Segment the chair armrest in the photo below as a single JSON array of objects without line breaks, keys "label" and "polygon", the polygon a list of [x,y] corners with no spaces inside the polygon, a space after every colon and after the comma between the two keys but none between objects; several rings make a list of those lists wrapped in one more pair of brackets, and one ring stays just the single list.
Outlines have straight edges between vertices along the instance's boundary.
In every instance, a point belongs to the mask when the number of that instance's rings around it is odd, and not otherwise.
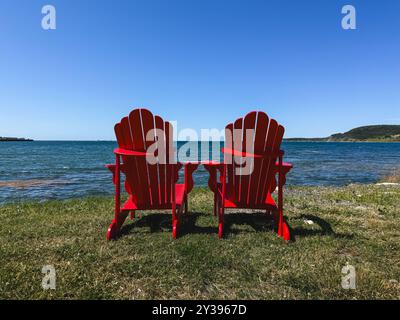
[{"label": "chair armrest", "polygon": [[224,168],[224,163],[222,163],[215,161],[204,161],[202,163],[205,169],[209,172],[209,176],[208,185],[211,191],[215,193],[217,192],[217,173],[219,169],[221,176]]},{"label": "chair armrest", "polygon": [[282,169],[282,172],[285,174],[289,172],[293,167],[293,165],[289,163],[284,162],[282,163],[282,167],[281,167],[280,167],[279,163],[280,162],[276,162],[274,166],[274,168],[278,173],[279,169],[279,168],[283,168]]},{"label": "chair armrest", "polygon": [[286,182],[286,175],[293,167],[293,165],[289,163],[283,162],[281,167],[279,164],[279,162],[276,162],[272,169],[274,178],[273,177],[272,185],[270,191],[271,193],[277,189],[275,188],[279,185],[278,184],[276,177],[279,172],[280,171],[283,176],[282,179],[283,184],[282,187]]},{"label": "chair armrest", "polygon": [[276,151],[268,150],[261,154],[255,154],[228,148],[223,147],[221,150],[223,154],[229,154],[235,156],[243,157],[258,158],[274,158],[285,155],[284,154],[284,150],[280,150]]},{"label": "chair armrest", "polygon": [[[119,156],[124,156],[145,157],[149,154],[148,153],[141,151],[137,151],[129,150],[121,148],[115,148],[113,153]],[[116,181],[116,165],[114,164],[106,164],[105,167],[111,171],[112,175],[113,175],[112,180],[115,185]],[[124,163],[120,163],[120,171],[125,174],[125,169],[126,167]]]},{"label": "chair armrest", "polygon": [[[112,178],[113,183],[115,184],[116,166],[115,164],[106,164],[105,166],[112,174],[113,175]],[[122,164],[121,162],[120,167],[120,171],[123,173],[125,173],[125,164]]]},{"label": "chair armrest", "polygon": [[218,169],[219,168],[223,168],[224,164],[225,163],[217,161],[211,160],[207,161],[202,161],[199,163],[210,168],[214,168]]},{"label": "chair armrest", "polygon": [[184,179],[185,191],[187,194],[193,189],[194,183],[193,176],[193,172],[198,168],[199,164],[199,162],[188,162],[183,164],[184,168]]},{"label": "chair armrest", "polygon": [[139,151],[129,150],[121,148],[116,148],[115,150],[114,148],[114,153],[118,155],[127,156],[132,156],[147,157],[145,156],[150,155],[152,154],[143,151]]}]

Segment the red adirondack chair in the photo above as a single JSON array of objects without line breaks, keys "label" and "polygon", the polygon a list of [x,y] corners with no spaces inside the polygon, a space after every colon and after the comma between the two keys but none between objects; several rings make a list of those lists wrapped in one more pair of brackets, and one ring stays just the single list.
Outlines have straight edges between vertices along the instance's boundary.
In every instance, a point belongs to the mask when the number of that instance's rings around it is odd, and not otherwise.
[{"label": "red adirondack chair", "polygon": [[[225,147],[221,150],[224,154],[224,163],[220,168],[220,182],[213,187],[214,191],[214,214],[219,214],[219,237],[223,236],[224,216],[225,209],[242,208],[266,210],[267,213],[273,213],[275,223],[278,228],[278,236],[282,236],[286,240],[290,240],[290,233],[288,225],[283,216],[283,187],[287,173],[293,166],[282,161],[284,153],[280,148],[285,129],[273,119],[269,119],[265,113],[252,111],[243,118],[240,118],[226,126],[225,133]],[[275,190],[278,184],[278,205],[271,195]],[[244,175],[246,169],[245,164],[252,168]],[[211,172],[212,164],[205,168]],[[275,181],[278,173],[278,183]]]},{"label": "red adirondack chair", "polygon": [[[106,165],[113,174],[113,181],[115,185],[115,209],[114,218],[107,231],[107,240],[116,238],[129,212],[133,220],[136,210],[163,210],[168,209],[172,210],[172,235],[175,240],[180,216],[188,211],[187,195],[193,187],[192,172],[197,168],[195,164],[185,165],[184,184],[178,184],[178,172],[183,165],[179,163],[174,163],[173,135],[173,128],[171,124],[158,116],[154,116],[151,112],[145,109],[135,109],[126,117],[122,118],[121,122],[114,126],[118,147],[114,150],[115,156],[115,164]],[[120,207],[120,171],[125,174],[125,189],[128,195],[127,201]],[[146,158],[150,153],[148,149],[156,143],[158,152],[153,152],[157,161],[149,163]],[[156,129],[153,134],[148,135],[152,129]]]}]

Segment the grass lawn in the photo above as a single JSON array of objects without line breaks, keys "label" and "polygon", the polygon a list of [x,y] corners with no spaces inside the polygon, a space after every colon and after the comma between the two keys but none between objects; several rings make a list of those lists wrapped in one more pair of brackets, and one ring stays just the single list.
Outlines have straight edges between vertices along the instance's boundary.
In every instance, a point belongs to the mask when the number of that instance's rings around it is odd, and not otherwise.
[{"label": "grass lawn", "polygon": [[[170,230],[170,214],[140,212],[134,221],[127,220],[118,241],[107,242],[104,236],[113,216],[113,197],[93,197],[63,201],[51,201],[40,203],[25,203],[0,206],[0,299],[41,299],[46,298],[71,299],[210,299],[400,299],[400,186],[352,185],[338,188],[302,187],[287,188],[285,195],[285,212],[295,238],[294,242],[286,243],[272,232],[270,220],[261,213],[250,215],[244,212],[228,212],[226,216],[226,237],[219,241],[217,235],[217,219],[212,216],[212,195],[207,189],[197,188],[190,195],[190,213],[180,228],[180,237],[173,242]],[[43,276],[41,270],[44,265],[55,265],[57,277],[56,290],[42,290],[41,283]],[[344,290],[341,286],[342,268],[348,262],[356,268],[356,290]],[[314,224],[307,224],[304,220],[312,220]]]}]

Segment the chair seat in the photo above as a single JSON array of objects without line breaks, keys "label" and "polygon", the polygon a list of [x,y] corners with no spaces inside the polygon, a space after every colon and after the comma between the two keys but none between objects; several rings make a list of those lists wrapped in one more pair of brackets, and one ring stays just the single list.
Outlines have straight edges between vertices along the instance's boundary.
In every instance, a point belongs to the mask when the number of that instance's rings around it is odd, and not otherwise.
[{"label": "chair seat", "polygon": [[[160,204],[156,204],[152,205],[148,204],[145,205],[136,203],[134,196],[129,196],[128,200],[125,202],[121,209],[121,211],[142,210],[163,209],[171,209],[171,203]],[[183,205],[182,204],[184,200],[185,196],[185,188],[184,184],[176,184],[175,187],[175,199],[177,208],[178,208]]]},{"label": "chair seat", "polygon": [[[247,203],[246,201],[242,202],[237,202],[231,194],[231,189],[232,189],[228,183],[226,186],[226,192],[224,202],[224,207],[227,208],[237,208],[260,209],[265,209],[273,211],[273,210],[277,210],[277,206],[273,198],[272,197],[270,192],[268,192],[267,196],[264,203]],[[222,184],[218,182],[217,186],[220,196],[222,196]]]}]

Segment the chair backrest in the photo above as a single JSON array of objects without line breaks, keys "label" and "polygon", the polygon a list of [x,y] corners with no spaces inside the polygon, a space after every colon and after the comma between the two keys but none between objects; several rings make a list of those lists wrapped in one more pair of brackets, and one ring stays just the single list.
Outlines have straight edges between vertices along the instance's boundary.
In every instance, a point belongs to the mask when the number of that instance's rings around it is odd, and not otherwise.
[{"label": "chair backrest", "polygon": [[[164,150],[163,154],[156,155],[160,157],[156,162],[152,164],[148,162],[146,157],[142,156],[122,156],[126,178],[125,183],[125,188],[128,193],[134,197],[136,203],[151,207],[163,206],[171,203],[171,196],[172,188],[178,178],[178,173],[174,171],[176,166],[173,165],[173,150],[173,128],[171,124],[158,116],[154,116],[148,109],[135,109],[128,116],[121,119],[121,122],[115,125],[115,132],[117,141],[119,148],[136,151],[146,152],[156,142],[159,151]],[[166,158],[161,159],[162,155]]]},{"label": "chair backrest", "polygon": [[[254,111],[249,113],[243,118],[239,118],[233,123],[228,124],[225,129],[225,147],[228,148],[250,153],[263,156],[253,158],[232,156],[225,153],[225,163],[227,163],[227,185],[229,197],[233,201],[245,205],[255,205],[264,203],[272,185],[274,180],[273,171],[273,166],[277,158],[276,154],[279,152],[284,133],[284,127],[278,124],[274,119],[270,119],[264,112],[258,112]],[[241,174],[244,170],[239,161],[246,161],[248,166],[250,160],[251,168],[248,174]]]}]

